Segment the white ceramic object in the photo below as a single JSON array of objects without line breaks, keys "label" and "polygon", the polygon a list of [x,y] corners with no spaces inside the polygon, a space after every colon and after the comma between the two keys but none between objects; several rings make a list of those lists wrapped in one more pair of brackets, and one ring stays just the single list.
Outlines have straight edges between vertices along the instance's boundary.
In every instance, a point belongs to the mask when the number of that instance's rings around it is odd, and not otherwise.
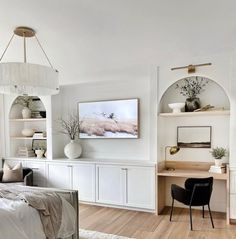
[{"label": "white ceramic object", "polygon": [[79,158],[82,152],[82,148],[80,144],[79,143],[74,141],[75,140],[71,140],[71,142],[65,146],[64,151],[64,155],[65,153],[66,157],[70,159],[74,159]]},{"label": "white ceramic object", "polygon": [[43,158],[44,152],[44,150],[38,149],[40,150],[35,150],[35,154],[37,155],[37,158]]},{"label": "white ceramic object", "polygon": [[172,113],[181,113],[181,109],[185,106],[185,103],[172,103],[168,104],[169,108],[171,108],[173,110]]},{"label": "white ceramic object", "polygon": [[222,161],[224,160],[220,159],[215,159],[215,166],[219,166],[218,167],[222,166]]},{"label": "white ceramic object", "polygon": [[31,118],[31,111],[28,107],[24,107],[22,110],[22,115],[23,119],[27,119]]},{"label": "white ceramic object", "polygon": [[35,131],[34,129],[29,129],[25,128],[27,129],[23,129],[21,132],[23,136],[28,137],[32,137],[34,135]]}]

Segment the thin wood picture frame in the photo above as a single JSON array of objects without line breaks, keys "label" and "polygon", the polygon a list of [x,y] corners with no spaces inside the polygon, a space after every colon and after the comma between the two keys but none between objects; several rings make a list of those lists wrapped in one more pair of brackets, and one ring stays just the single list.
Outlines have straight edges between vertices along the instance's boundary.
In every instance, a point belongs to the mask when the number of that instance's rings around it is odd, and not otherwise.
[{"label": "thin wood picture frame", "polygon": [[212,126],[178,126],[177,129],[177,146],[181,148],[211,148],[212,140]]}]

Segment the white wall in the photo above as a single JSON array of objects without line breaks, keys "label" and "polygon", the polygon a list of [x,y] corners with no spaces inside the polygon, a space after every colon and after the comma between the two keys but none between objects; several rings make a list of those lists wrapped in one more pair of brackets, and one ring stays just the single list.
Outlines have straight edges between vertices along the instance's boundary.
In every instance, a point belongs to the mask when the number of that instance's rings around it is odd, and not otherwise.
[{"label": "white wall", "polygon": [[[150,138],[155,140],[157,136],[155,130],[157,113],[155,109],[157,98],[157,92],[155,88],[157,85],[157,75],[154,75],[152,79],[147,75],[147,77],[140,79],[121,80],[106,81],[91,83],[86,83],[74,85],[70,85],[61,87],[59,96],[53,97],[53,112],[54,124],[55,126],[53,130],[53,147],[54,157],[64,157],[63,150],[64,146],[70,141],[66,136],[58,134],[60,126],[56,122],[58,118],[62,117],[66,118],[69,114],[77,112],[77,103],[80,102],[105,100],[134,98],[140,98],[140,105],[139,112],[140,118],[139,122],[140,126],[140,139],[81,139],[80,142],[82,144],[83,152],[82,157],[110,159],[145,160],[156,160],[156,157],[151,157],[155,152],[149,153],[154,148],[150,148]],[[62,112],[61,116],[58,112]]]}]

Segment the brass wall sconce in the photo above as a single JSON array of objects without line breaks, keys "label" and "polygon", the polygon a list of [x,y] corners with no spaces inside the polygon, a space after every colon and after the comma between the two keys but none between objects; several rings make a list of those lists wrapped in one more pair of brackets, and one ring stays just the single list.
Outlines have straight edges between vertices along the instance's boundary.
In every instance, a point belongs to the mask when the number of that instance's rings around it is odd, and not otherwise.
[{"label": "brass wall sconce", "polygon": [[193,65],[191,64],[187,66],[184,66],[171,68],[172,72],[173,70],[186,69],[187,67],[189,75],[191,73],[195,73],[196,71],[196,67],[207,66],[209,66],[213,64],[211,63],[204,63],[202,64],[197,64]]},{"label": "brass wall sconce", "polygon": [[[170,155],[173,155],[179,152],[180,148],[177,146],[166,146],[165,149],[165,163],[166,165],[167,157],[167,149],[169,149],[169,151],[168,151]],[[165,169],[169,171],[173,171],[176,169],[168,167]]]}]

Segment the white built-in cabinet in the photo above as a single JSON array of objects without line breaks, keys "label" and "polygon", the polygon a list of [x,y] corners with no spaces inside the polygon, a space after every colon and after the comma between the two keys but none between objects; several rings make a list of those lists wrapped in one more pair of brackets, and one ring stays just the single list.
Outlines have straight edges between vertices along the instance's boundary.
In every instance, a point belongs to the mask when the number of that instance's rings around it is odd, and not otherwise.
[{"label": "white built-in cabinet", "polygon": [[79,163],[81,164],[74,164],[72,167],[72,189],[77,190],[79,190],[79,199],[82,201],[91,202],[95,202],[95,165],[93,164],[85,164]]},{"label": "white built-in cabinet", "polygon": [[101,203],[120,205],[123,205],[124,183],[123,184],[124,179],[124,175],[121,166],[107,165],[96,165],[96,202]]},{"label": "white built-in cabinet", "polygon": [[232,219],[236,219],[236,170],[232,170],[231,172],[230,170],[230,218]]},{"label": "white built-in cabinet", "polygon": [[52,163],[50,162],[51,163],[46,163],[47,171],[47,186],[50,187],[64,189],[71,189],[72,187],[72,167],[71,165],[63,164]]},{"label": "white built-in cabinet", "polygon": [[155,168],[153,167],[128,166],[122,165],[115,166],[113,165],[109,165],[98,164],[96,167],[96,201],[98,202],[110,204],[121,205],[129,207],[144,208],[151,209],[155,210]]},{"label": "white built-in cabinet", "polygon": [[79,161],[53,160],[5,159],[9,165],[13,166],[17,163],[22,162],[23,167],[28,167],[33,169],[34,185],[66,189],[73,189],[79,191],[79,201],[101,205],[114,206],[128,208],[133,208],[146,211],[155,211],[155,165],[136,165],[111,163],[87,162]]}]

